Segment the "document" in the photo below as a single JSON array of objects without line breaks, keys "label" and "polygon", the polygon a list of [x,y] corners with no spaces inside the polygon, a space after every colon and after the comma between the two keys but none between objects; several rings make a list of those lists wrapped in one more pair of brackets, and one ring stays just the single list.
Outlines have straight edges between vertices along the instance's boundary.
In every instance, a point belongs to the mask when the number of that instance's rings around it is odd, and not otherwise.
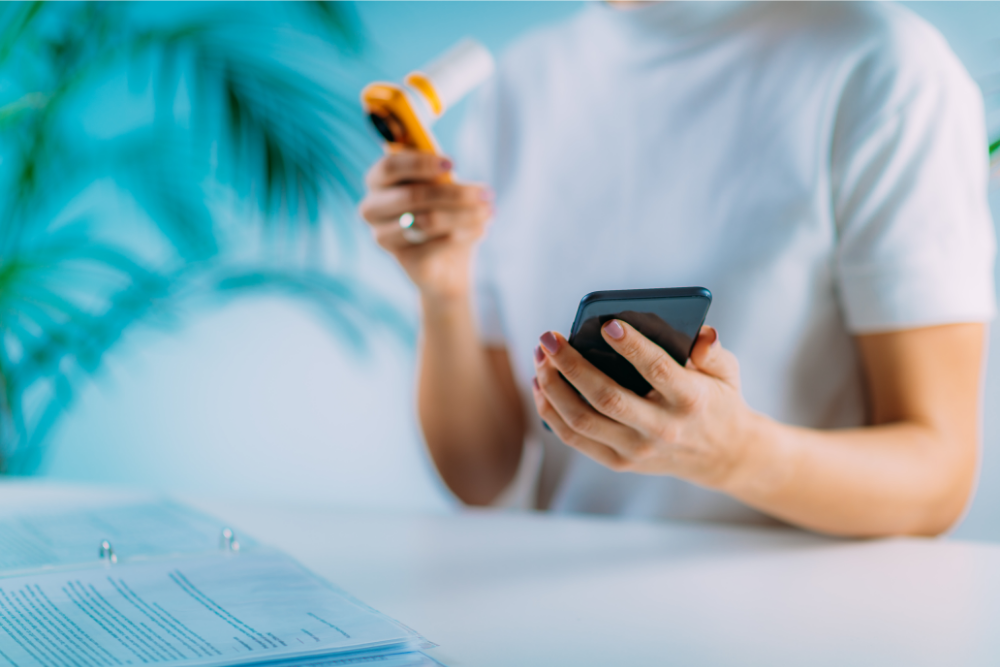
[{"label": "document", "polygon": [[402,653],[330,658],[316,660],[270,663],[266,667],[346,667],[370,665],[374,667],[444,667],[441,663],[420,652],[406,652]]},{"label": "document", "polygon": [[260,664],[317,667],[371,663],[402,667],[437,664],[415,650],[430,645],[417,634],[360,602],[315,575],[284,554],[261,547],[249,552],[163,558],[53,570],[35,574],[0,577],[0,659],[18,667],[105,667],[159,663],[182,665]]}]

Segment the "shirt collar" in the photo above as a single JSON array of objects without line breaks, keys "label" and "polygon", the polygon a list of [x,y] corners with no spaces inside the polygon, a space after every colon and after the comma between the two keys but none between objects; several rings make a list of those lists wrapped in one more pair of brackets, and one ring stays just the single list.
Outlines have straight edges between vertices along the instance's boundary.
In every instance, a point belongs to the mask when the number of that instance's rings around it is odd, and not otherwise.
[{"label": "shirt collar", "polygon": [[753,9],[767,3],[747,1],[698,1],[669,0],[647,2],[637,6],[625,7],[615,7],[613,2],[594,3],[587,18],[594,29],[607,34],[626,53],[631,51],[638,55],[651,49],[660,53],[671,52],[697,46],[709,40],[749,19]]}]

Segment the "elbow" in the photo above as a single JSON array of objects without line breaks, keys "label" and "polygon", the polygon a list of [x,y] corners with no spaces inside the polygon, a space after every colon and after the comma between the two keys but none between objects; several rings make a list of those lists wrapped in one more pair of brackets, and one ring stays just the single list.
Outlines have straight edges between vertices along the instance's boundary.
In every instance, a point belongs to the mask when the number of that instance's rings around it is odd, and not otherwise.
[{"label": "elbow", "polygon": [[957,512],[948,516],[938,517],[934,517],[922,522],[912,530],[903,532],[903,536],[936,538],[942,536],[948,532],[963,516],[962,512]]},{"label": "elbow", "polygon": [[909,536],[928,537],[938,537],[944,535],[957,525],[965,515],[966,509],[971,502],[973,493],[971,488],[961,493],[956,493],[955,499],[945,502],[926,513],[925,517],[914,526],[912,530],[906,532]]},{"label": "elbow", "polygon": [[862,528],[855,523],[855,530],[837,531],[833,534],[865,538],[896,537],[938,537],[948,533],[963,519],[974,497],[978,475],[978,449],[975,439],[954,439],[936,434],[923,442],[923,455],[919,457],[919,465],[897,470],[898,476],[894,479],[882,479],[887,486],[895,486],[897,493],[883,498],[882,511],[870,511],[877,505],[870,505]]},{"label": "elbow", "polygon": [[950,531],[961,521],[974,498],[978,473],[977,457],[973,456],[965,460],[941,467],[938,473],[939,478],[936,493],[931,493],[912,525],[902,534],[924,537],[939,537]]}]

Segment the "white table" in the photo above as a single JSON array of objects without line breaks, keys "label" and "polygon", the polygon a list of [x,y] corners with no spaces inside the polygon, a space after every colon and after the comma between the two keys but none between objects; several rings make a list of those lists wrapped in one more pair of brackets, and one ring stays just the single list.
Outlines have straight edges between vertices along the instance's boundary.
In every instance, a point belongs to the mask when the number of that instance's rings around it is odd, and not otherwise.
[{"label": "white table", "polygon": [[[688,524],[477,512],[443,516],[349,513],[321,508],[281,508],[181,498],[263,541],[285,549],[310,568],[441,645],[431,653],[449,667],[701,665],[880,665],[1000,665],[1000,545],[925,539],[835,541],[786,530],[725,528]],[[53,506],[94,497],[96,492],[71,487],[7,482],[0,484],[0,509]]]}]

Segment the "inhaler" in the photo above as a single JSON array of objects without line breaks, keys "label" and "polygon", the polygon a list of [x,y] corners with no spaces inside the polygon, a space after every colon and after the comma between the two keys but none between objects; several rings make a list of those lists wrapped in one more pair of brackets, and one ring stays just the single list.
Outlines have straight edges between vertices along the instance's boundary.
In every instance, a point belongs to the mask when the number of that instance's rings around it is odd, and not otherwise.
[{"label": "inhaler", "polygon": [[374,82],[365,87],[361,94],[362,105],[375,128],[388,144],[389,151],[407,149],[440,154],[441,150],[430,128],[443,113],[491,76],[495,67],[493,57],[485,47],[471,39],[465,39],[421,70],[413,71],[405,77],[403,83]]}]

